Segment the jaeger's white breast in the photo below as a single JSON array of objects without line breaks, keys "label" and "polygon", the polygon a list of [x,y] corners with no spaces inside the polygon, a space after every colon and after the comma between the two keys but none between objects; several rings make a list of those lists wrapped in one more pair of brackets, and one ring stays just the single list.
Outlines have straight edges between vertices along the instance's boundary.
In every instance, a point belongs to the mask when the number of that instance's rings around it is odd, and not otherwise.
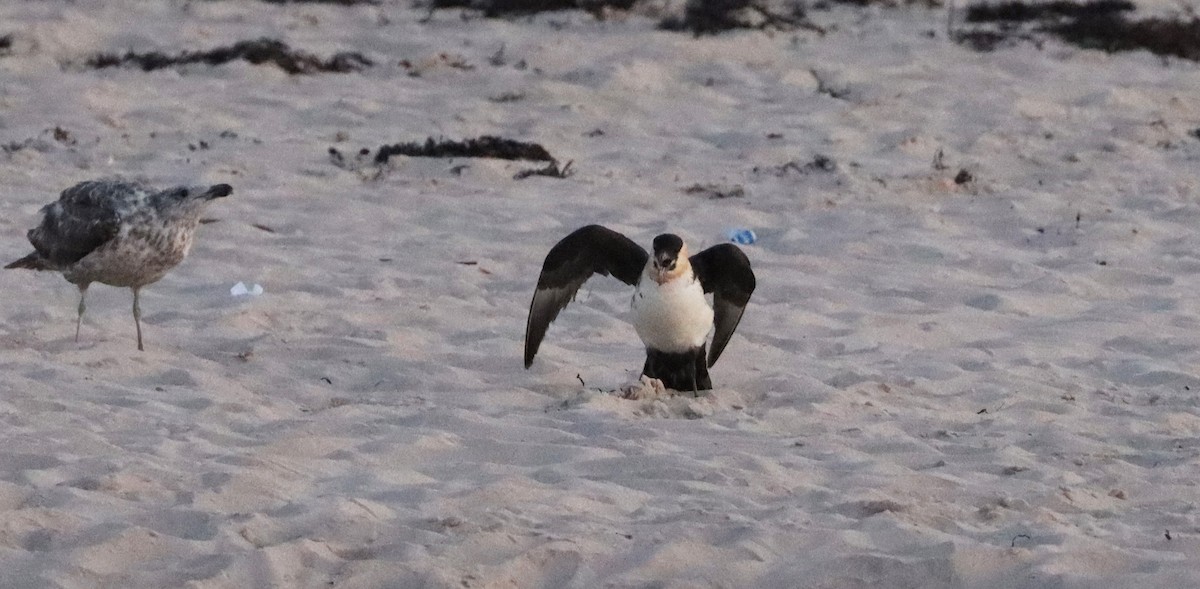
[{"label": "jaeger's white breast", "polygon": [[648,276],[643,276],[633,297],[634,325],[637,333],[647,347],[655,350],[674,353],[683,352],[702,346],[706,341],[713,324],[713,310],[708,304],[699,281],[690,275],[675,279],[660,285]]}]

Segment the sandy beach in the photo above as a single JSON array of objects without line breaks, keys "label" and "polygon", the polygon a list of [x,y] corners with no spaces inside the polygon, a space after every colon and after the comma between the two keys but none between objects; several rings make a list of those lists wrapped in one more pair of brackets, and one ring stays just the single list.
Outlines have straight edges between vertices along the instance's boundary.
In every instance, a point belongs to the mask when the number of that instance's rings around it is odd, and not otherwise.
[{"label": "sandy beach", "polygon": [[[136,351],[129,289],[93,285],[79,343],[74,338],[78,291],[54,272],[0,271],[0,588],[943,588],[1200,588],[1200,176],[1200,62],[1136,52],[1104,53],[1041,37],[980,52],[947,39],[947,8],[832,5],[806,14],[822,31],[736,31],[705,37],[658,29],[658,6],[593,16],[580,10],[504,19],[393,2],[351,6],[233,1],[50,0],[0,3],[0,150],[0,263],[23,257],[40,208],[77,181],[117,175],[164,185],[230,183],[235,193],[210,207],[188,260],[141,293],[146,352]],[[551,327],[530,370],[521,367],[526,314],[544,255],[559,238],[587,223],[602,223],[647,246],[657,233],[676,232],[697,250],[748,228],[758,288],[712,376],[715,390],[697,397],[656,392],[636,383],[645,353],[630,323],[630,289],[613,279],[594,277]],[[272,63],[88,68],[97,53],[204,51],[265,37],[321,60],[352,51],[371,63],[355,71],[292,75]],[[513,178],[545,162],[480,158],[373,157],[382,145],[495,136],[542,145],[570,174]],[[1139,14],[1177,15],[1181,3],[1138,2]],[[239,281],[262,294],[230,295]]]}]

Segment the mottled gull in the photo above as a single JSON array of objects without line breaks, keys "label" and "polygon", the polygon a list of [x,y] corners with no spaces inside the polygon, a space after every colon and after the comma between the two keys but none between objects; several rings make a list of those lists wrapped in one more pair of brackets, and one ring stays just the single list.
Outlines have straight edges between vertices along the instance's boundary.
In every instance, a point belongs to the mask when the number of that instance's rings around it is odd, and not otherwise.
[{"label": "mottled gull", "polygon": [[159,191],[139,182],[109,179],[82,182],[63,191],[58,200],[43,207],[41,224],[27,233],[36,251],[4,267],[62,272],[65,279],[78,287],[80,294],[75,338],[77,342],[84,312],[86,292],[92,281],[133,290],[133,309],[139,350],[144,350],[140,322],[139,291],[141,287],[156,282],[186,257],[193,243],[193,235],[203,210],[211,200],[231,194],[233,188],[227,184],[207,186],[178,186]]}]

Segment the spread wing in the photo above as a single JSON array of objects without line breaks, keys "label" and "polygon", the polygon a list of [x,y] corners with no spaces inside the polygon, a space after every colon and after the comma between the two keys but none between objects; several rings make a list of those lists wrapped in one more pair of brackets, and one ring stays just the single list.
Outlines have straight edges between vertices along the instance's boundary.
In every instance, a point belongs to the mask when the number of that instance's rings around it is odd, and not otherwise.
[{"label": "spread wing", "polygon": [[714,293],[715,331],[708,357],[708,366],[714,365],[737,327],[756,284],[756,280],[749,261],[741,249],[732,244],[719,244],[691,256],[689,260],[695,274],[700,281],[705,293]]},{"label": "spread wing", "polygon": [[28,237],[38,254],[52,267],[59,268],[75,263],[105,243],[116,237],[119,231],[122,213],[138,198],[140,187],[134,184],[109,181],[91,181],[78,184],[63,191],[58,200],[42,208],[43,218],[41,224],[28,232]]},{"label": "spread wing", "polygon": [[549,325],[574,297],[580,287],[594,274],[610,275],[629,285],[636,285],[649,257],[644,249],[622,234],[598,225],[589,225],[574,231],[555,245],[546,257],[530,307],[526,331],[524,361],[525,367],[529,368]]}]

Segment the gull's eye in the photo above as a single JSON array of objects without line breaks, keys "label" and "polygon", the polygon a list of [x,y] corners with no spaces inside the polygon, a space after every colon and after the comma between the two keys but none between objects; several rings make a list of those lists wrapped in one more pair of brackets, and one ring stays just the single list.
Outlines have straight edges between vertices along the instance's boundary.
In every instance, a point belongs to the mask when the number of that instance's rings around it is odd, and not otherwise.
[{"label": "gull's eye", "polygon": [[186,198],[189,196],[189,192],[187,189],[183,189],[182,191],[181,189],[180,197],[182,198]]}]

